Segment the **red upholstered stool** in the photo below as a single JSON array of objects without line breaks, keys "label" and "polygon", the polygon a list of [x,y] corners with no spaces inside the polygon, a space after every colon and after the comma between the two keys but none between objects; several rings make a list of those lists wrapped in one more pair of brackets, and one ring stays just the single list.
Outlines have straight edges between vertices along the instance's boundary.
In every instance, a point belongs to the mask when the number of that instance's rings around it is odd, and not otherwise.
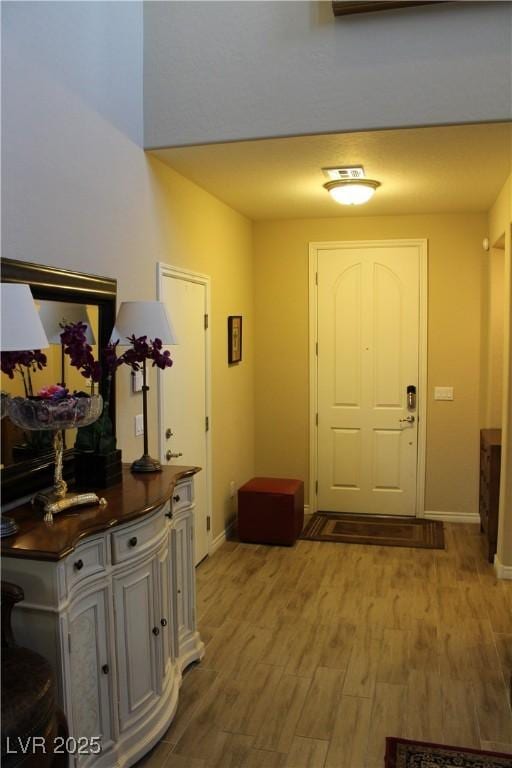
[{"label": "red upholstered stool", "polygon": [[238,532],[240,540],[244,542],[274,544],[292,546],[302,531],[304,520],[304,486],[302,481],[294,479],[268,478],[257,477],[249,481],[238,490]]}]

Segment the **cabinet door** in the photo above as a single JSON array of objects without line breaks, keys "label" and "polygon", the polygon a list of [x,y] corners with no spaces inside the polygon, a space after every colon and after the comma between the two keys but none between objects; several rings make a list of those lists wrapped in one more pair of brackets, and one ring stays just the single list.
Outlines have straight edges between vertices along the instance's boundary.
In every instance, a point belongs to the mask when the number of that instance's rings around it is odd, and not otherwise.
[{"label": "cabinet door", "polygon": [[[105,584],[92,593],[75,601],[71,606],[68,615],[70,687],[71,693],[71,724],[72,735],[79,737],[101,736],[102,751],[106,750],[113,742],[112,719],[113,682],[112,677],[112,665],[109,652],[110,625],[108,611],[109,601],[109,589]],[[79,757],[80,764],[92,760],[84,755]]]},{"label": "cabinet door", "polygon": [[160,681],[157,669],[157,655],[160,636],[160,616],[156,617],[156,607],[157,559],[155,555],[152,558],[114,577],[114,601],[119,687],[119,707],[120,729],[122,733],[151,710],[157,699],[160,688]]},{"label": "cabinet door", "polygon": [[170,550],[167,540],[157,555],[158,581],[158,590],[159,600],[156,606],[157,625],[160,629],[160,642],[157,646],[158,656],[158,665],[160,673],[161,688],[164,688],[169,675],[174,674],[174,664],[175,654],[173,630],[174,626],[174,619],[172,603],[172,598],[174,587],[174,576],[172,572]]},{"label": "cabinet door", "polygon": [[182,512],[173,521],[175,534],[176,552],[176,581],[177,603],[177,617],[178,635],[180,646],[195,629],[195,583],[193,525],[193,508]]}]

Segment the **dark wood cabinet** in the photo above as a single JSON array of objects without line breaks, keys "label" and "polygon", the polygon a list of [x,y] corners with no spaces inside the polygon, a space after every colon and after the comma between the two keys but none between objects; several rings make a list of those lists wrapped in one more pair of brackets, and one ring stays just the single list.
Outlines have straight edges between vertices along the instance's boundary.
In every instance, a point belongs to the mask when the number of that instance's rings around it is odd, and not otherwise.
[{"label": "dark wood cabinet", "polygon": [[497,547],[499,507],[500,466],[501,462],[501,429],[482,429],[480,435],[480,478],[479,509],[482,532],[486,533],[488,557],[489,562],[493,562]]}]

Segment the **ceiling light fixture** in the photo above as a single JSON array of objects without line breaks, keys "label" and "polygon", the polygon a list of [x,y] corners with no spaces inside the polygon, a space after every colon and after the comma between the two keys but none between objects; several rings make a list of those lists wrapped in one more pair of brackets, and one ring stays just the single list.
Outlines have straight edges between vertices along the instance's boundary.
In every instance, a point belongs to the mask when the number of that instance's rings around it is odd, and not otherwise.
[{"label": "ceiling light fixture", "polygon": [[365,178],[360,178],[356,179],[335,180],[325,183],[324,187],[335,201],[341,204],[348,205],[359,205],[368,202],[374,194],[376,189],[381,185],[378,181]]}]

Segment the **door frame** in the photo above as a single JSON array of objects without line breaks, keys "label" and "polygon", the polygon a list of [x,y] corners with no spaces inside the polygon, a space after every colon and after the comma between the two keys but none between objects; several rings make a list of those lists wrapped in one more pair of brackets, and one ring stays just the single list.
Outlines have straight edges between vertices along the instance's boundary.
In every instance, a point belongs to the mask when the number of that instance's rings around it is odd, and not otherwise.
[{"label": "door frame", "polygon": [[[163,262],[157,262],[157,299],[161,300],[163,289],[163,279],[170,277],[200,284],[205,287],[206,306],[205,310],[208,320],[205,330],[205,392],[206,402],[205,406],[208,419],[208,428],[205,432],[206,440],[206,466],[200,469],[206,473],[206,516],[210,518],[210,527],[207,531],[208,555],[211,553],[213,524],[212,513],[212,423],[211,378],[211,279],[209,275],[192,271],[167,264]],[[162,376],[164,372],[158,371],[158,413],[159,445],[161,460],[165,454],[165,442],[163,422],[164,403],[163,405],[164,391]]]},{"label": "door frame", "polygon": [[416,497],[416,517],[424,517],[425,507],[426,430],[427,400],[427,331],[428,269],[428,239],[397,239],[326,241],[310,242],[309,247],[309,386],[310,390],[309,405],[309,445],[310,457],[309,480],[309,513],[317,512],[317,494],[316,490],[318,457],[318,427],[317,423],[318,401],[317,313],[318,301],[318,285],[317,281],[318,265],[318,256],[321,251],[336,248],[358,248],[404,246],[419,246],[419,334],[418,353],[419,357],[418,386],[421,395],[417,412],[418,428],[417,478]]}]

